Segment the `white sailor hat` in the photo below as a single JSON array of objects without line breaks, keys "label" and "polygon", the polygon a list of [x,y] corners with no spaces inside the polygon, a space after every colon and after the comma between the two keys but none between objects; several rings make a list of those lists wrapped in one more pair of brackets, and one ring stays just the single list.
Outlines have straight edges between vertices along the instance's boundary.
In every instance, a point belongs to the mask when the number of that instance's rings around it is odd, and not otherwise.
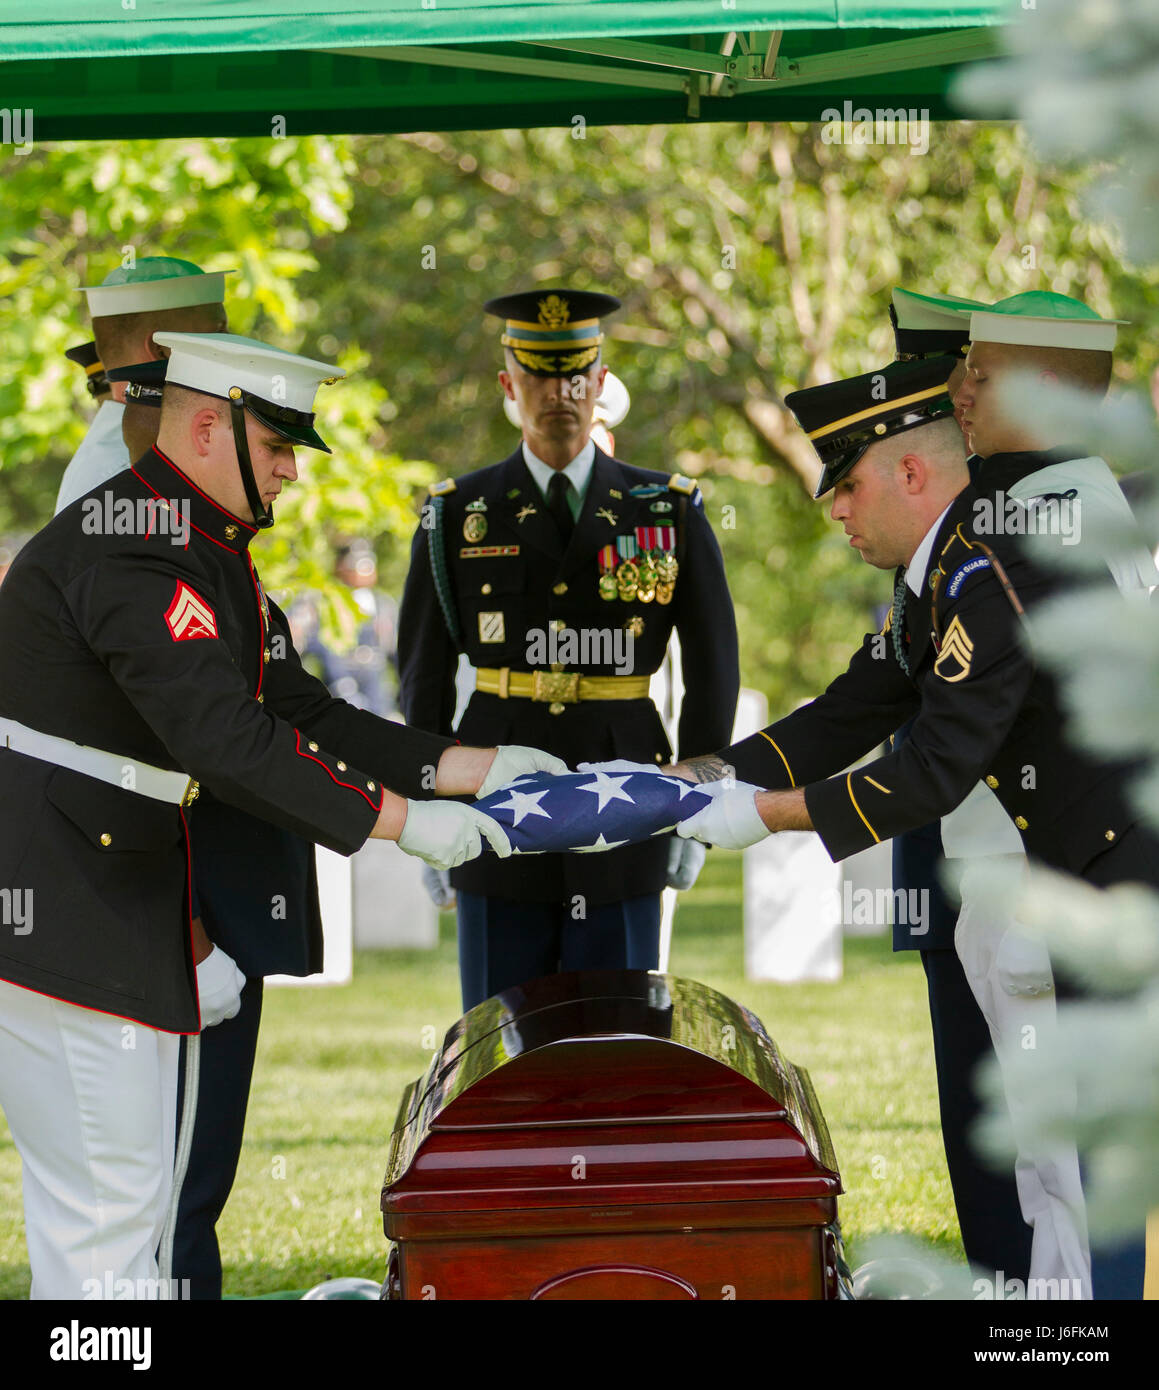
[{"label": "white sailor hat", "polygon": [[222,333],[192,334],[165,331],[154,334],[154,342],[171,350],[164,381],[207,395],[240,402],[259,420],[292,442],[330,452],[314,428],[313,407],[317,386],[332,383],[347,374],[339,367],[285,351],[253,339]]},{"label": "white sailor hat", "polygon": [[1111,352],[1115,346],[1118,325],[1129,321],[1104,318],[1077,299],[1050,291],[1031,291],[1008,297],[989,307],[974,311],[970,317],[970,338],[972,342],[985,342],[1034,347],[1050,347]]},{"label": "white sailor hat", "polygon": [[92,318],[150,311],[157,311],[224,302],[225,276],[236,271],[205,272],[192,262],[170,257],[142,257],[131,267],[118,267],[108,274],[100,285],[82,287]]}]

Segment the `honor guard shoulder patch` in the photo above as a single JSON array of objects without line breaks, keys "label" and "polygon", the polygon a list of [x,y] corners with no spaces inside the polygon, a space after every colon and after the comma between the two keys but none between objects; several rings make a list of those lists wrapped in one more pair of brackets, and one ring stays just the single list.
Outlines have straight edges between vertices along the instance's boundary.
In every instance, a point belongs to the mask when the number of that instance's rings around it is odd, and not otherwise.
[{"label": "honor guard shoulder patch", "polygon": [[965,582],[971,574],[983,569],[991,568],[991,561],[986,556],[979,556],[960,566],[953,574],[947,583],[945,589],[945,593],[948,598],[956,598]]},{"label": "honor guard shoulder patch", "polygon": [[449,478],[433,484],[429,488],[429,496],[443,496],[452,493],[456,490],[456,483],[454,479]]},{"label": "honor guard shoulder patch", "polygon": [[183,641],[204,638],[218,638],[215,614],[209,604],[187,584],[179,580],[172,602],[164,616],[174,641]]}]

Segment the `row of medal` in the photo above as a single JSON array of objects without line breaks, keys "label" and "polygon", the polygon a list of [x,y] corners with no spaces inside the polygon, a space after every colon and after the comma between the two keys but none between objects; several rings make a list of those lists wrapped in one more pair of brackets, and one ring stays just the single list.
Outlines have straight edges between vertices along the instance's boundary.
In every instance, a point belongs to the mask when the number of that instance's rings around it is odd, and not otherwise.
[{"label": "row of medal", "polygon": [[616,537],[615,544],[602,547],[598,554],[600,598],[609,601],[670,603],[673,597],[678,568],[675,552],[676,527],[672,526],[635,527],[635,535]]}]

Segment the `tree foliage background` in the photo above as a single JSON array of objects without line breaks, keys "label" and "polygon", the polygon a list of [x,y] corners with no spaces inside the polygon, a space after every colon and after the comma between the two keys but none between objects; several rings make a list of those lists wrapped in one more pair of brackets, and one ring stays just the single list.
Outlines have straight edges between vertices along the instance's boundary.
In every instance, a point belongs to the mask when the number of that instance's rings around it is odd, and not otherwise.
[{"label": "tree foliage background", "polygon": [[324,585],[334,537],[361,533],[376,540],[389,587],[399,589],[424,483],[505,457],[517,438],[500,410],[498,325],[481,311],[490,296],[541,282],[607,289],[625,300],[610,326],[605,358],[632,391],[632,411],[616,432],[618,454],[635,464],[697,475],[723,549],[740,622],[744,681],[767,692],[774,711],[814,693],[840,668],[886,590],[881,577],[851,556],[842,531],[810,497],[816,465],[782,402],[793,388],[874,368],[893,357],[886,307],[892,285],[992,299],[1034,287],[1077,294],[1098,310],[1134,321],[1122,334],[1117,370],[1123,384],[1141,381],[1159,361],[1159,347],[1141,329],[1155,311],[1159,276],[1125,268],[1111,235],[1085,218],[1082,199],[1091,171],[1058,172],[1032,153],[1013,126],[961,122],[936,124],[925,156],[904,147],[826,144],[820,125],[741,125],[537,131],[39,146],[0,165],[0,350],[11,371],[0,383],[0,530],[29,532],[48,520],[61,472],[85,430],[89,413],[80,374],[61,354],[89,333],[78,286],[99,281],[126,253],[183,255],[211,269],[238,268],[227,284],[231,329],[343,363],[352,374],[318,403],[334,456],[298,455],[304,479],[280,504],[279,525],[254,551],[271,588]]}]

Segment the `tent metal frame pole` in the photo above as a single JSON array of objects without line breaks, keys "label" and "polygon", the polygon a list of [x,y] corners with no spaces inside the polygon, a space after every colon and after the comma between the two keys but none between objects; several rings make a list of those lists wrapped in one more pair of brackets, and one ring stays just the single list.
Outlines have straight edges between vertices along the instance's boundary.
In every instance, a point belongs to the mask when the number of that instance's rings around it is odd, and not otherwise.
[{"label": "tent metal frame pole", "polygon": [[676,68],[692,74],[713,72],[731,80],[735,87],[722,86],[722,94],[744,93],[790,85],[804,85],[859,76],[886,75],[919,67],[947,65],[997,56],[998,48],[995,28],[979,27],[787,59],[779,56],[784,30],[749,31],[750,48],[763,32],[770,36],[767,51],[715,54],[626,40],[529,41],[530,46],[606,56],[649,65]]},{"label": "tent metal frame pole", "polygon": [[746,92],[767,90],[792,85],[806,85],[863,76],[885,75],[916,68],[941,66],[993,58],[999,51],[995,28],[975,28],[946,34],[902,40],[790,59],[776,57],[771,80],[746,81],[740,89]]},{"label": "tent metal frame pole", "polygon": [[[995,29],[976,28],[789,59],[779,56],[782,30],[749,32],[748,53],[717,53],[624,40],[531,41],[526,47],[605,56],[644,65],[634,67],[551,61],[515,53],[498,54],[465,48],[397,46],[365,48],[318,48],[320,53],[586,83],[685,92],[689,97],[691,116],[699,106],[703,78],[712,77],[711,95],[725,97],[865,76],[885,75],[917,68],[948,65],[990,58],[998,52]],[[769,33],[768,50],[758,51],[755,44],[762,33]]]},{"label": "tent metal frame pole", "polygon": [[380,60],[508,73],[514,75],[563,79],[582,82],[648,88],[679,92],[687,90],[687,77],[682,74],[535,59],[512,54],[499,54],[435,47],[388,46],[373,48],[318,48],[311,51],[339,56],[374,58]]},{"label": "tent metal frame pole", "polygon": [[524,40],[530,46],[593,55],[676,69],[688,73],[719,74],[736,79],[760,77],[762,71],[763,56],[743,53],[698,52],[694,49],[668,46],[633,40],[577,40]]}]

